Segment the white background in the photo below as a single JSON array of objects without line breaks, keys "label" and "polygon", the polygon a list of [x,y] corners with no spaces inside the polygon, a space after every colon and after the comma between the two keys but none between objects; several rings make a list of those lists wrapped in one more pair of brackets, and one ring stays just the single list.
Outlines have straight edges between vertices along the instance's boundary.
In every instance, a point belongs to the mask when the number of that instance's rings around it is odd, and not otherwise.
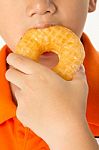
[{"label": "white background", "polygon": [[99,0],[98,1],[96,11],[92,13],[89,13],[87,19],[84,31],[85,31],[90,38],[90,39],[97,51],[99,51]]},{"label": "white background", "polygon": [[[97,51],[99,51],[99,39],[98,41],[99,37],[99,2],[98,0],[97,7],[97,8],[95,12],[91,13],[88,14],[87,20],[85,25],[84,32],[88,34],[87,35],[91,38],[90,39]],[[0,49],[5,43],[1,37],[0,38]]]}]

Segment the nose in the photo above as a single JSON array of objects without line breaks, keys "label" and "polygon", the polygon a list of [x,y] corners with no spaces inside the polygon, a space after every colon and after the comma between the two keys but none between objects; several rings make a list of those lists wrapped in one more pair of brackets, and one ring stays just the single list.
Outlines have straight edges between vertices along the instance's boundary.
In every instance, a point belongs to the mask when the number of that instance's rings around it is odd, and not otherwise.
[{"label": "nose", "polygon": [[43,15],[47,13],[52,14],[54,14],[56,11],[56,7],[54,3],[53,4],[52,0],[28,0],[28,4],[26,10],[27,15],[30,16],[37,14],[39,15]]}]

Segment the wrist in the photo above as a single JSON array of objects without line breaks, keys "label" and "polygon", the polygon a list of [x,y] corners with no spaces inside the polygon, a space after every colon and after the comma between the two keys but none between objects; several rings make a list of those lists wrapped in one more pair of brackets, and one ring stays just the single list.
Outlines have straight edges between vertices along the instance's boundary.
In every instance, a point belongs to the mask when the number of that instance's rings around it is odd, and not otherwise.
[{"label": "wrist", "polygon": [[74,149],[74,147],[77,147],[77,150],[80,150],[79,147],[81,147],[81,150],[82,150],[83,150],[83,146],[85,145],[85,146],[84,150],[93,150],[97,150],[98,146],[93,135],[92,134],[88,126],[86,119],[73,119],[69,121],[64,127],[65,128],[59,128],[61,129],[55,128],[53,132],[52,131],[50,132],[45,132],[45,136],[43,138],[49,146],[51,150],[70,149]]}]

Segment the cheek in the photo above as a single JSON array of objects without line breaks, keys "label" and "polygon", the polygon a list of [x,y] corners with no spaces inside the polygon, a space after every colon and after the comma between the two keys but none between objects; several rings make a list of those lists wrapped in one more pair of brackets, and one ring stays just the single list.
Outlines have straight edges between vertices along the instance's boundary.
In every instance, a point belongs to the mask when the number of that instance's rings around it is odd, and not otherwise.
[{"label": "cheek", "polygon": [[[69,28],[74,32],[80,37],[81,37],[81,33],[82,34],[86,19],[88,11],[88,3],[85,2],[85,0],[81,1],[81,0],[76,1],[78,0],[72,0],[71,5],[69,2],[69,8],[68,5],[62,6],[63,8],[61,11],[61,20],[63,24],[64,25]],[[74,1],[74,5],[73,3]]]},{"label": "cheek", "polygon": [[[22,29],[18,30],[14,28],[12,29],[10,25],[6,26],[8,27],[2,29],[2,35],[1,35],[8,47],[14,52],[15,50],[15,46],[19,40],[20,36],[20,32],[21,30]],[[12,25],[13,27],[13,24]],[[7,30],[6,31],[6,29],[7,29]]]},{"label": "cheek", "polygon": [[75,15],[74,14],[72,18],[71,16],[69,20],[70,26],[70,27],[78,36],[80,38],[82,34],[84,27],[87,15],[87,12],[85,11],[79,12],[81,11],[77,12]]},{"label": "cheek", "polygon": [[[15,47],[15,46],[19,40],[25,27],[25,25],[23,21],[24,15],[23,16],[23,11],[21,8],[19,11],[19,7],[18,5],[20,4],[15,5],[17,4],[14,4],[14,2],[11,4],[7,5],[9,4],[5,2],[3,3],[2,4],[2,8],[0,3],[0,9],[1,7],[0,12],[0,34],[4,40],[5,42],[12,51],[14,51]],[[12,6],[16,6],[17,7],[12,7]],[[9,2],[11,3],[11,1]]]}]

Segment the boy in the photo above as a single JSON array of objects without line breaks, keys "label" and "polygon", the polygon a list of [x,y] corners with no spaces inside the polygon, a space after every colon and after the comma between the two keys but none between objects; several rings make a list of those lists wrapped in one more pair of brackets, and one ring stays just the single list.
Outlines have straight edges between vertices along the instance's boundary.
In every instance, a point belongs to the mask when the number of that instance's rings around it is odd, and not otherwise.
[{"label": "boy", "polygon": [[[39,150],[43,149],[48,150],[48,149],[55,150],[98,150],[99,148],[94,136],[99,136],[99,129],[98,102],[99,97],[98,90],[98,85],[99,81],[98,76],[99,71],[96,70],[99,66],[98,55],[92,46],[89,40],[85,34],[82,35],[83,30],[87,15],[88,12],[93,12],[96,7],[96,0],[35,0],[13,0],[0,0],[0,33],[7,45],[3,47],[0,53],[0,146],[2,150],[23,150],[21,149],[30,150]],[[54,24],[63,25],[69,28],[76,33],[81,40],[84,45],[85,49],[86,57],[84,63],[87,78],[89,87],[89,96],[88,93],[88,88],[85,75],[84,69],[82,66],[79,70],[72,81],[65,81],[51,70],[49,68],[57,63],[56,55],[51,53],[47,56],[48,55],[42,55],[40,61],[41,65],[35,62],[22,56],[10,52],[15,52],[15,46],[21,37],[28,28],[35,27],[40,28]],[[88,99],[87,114],[86,109],[87,101]],[[96,74],[93,77],[93,70]],[[86,119],[86,113],[87,115],[87,122]]]}]

